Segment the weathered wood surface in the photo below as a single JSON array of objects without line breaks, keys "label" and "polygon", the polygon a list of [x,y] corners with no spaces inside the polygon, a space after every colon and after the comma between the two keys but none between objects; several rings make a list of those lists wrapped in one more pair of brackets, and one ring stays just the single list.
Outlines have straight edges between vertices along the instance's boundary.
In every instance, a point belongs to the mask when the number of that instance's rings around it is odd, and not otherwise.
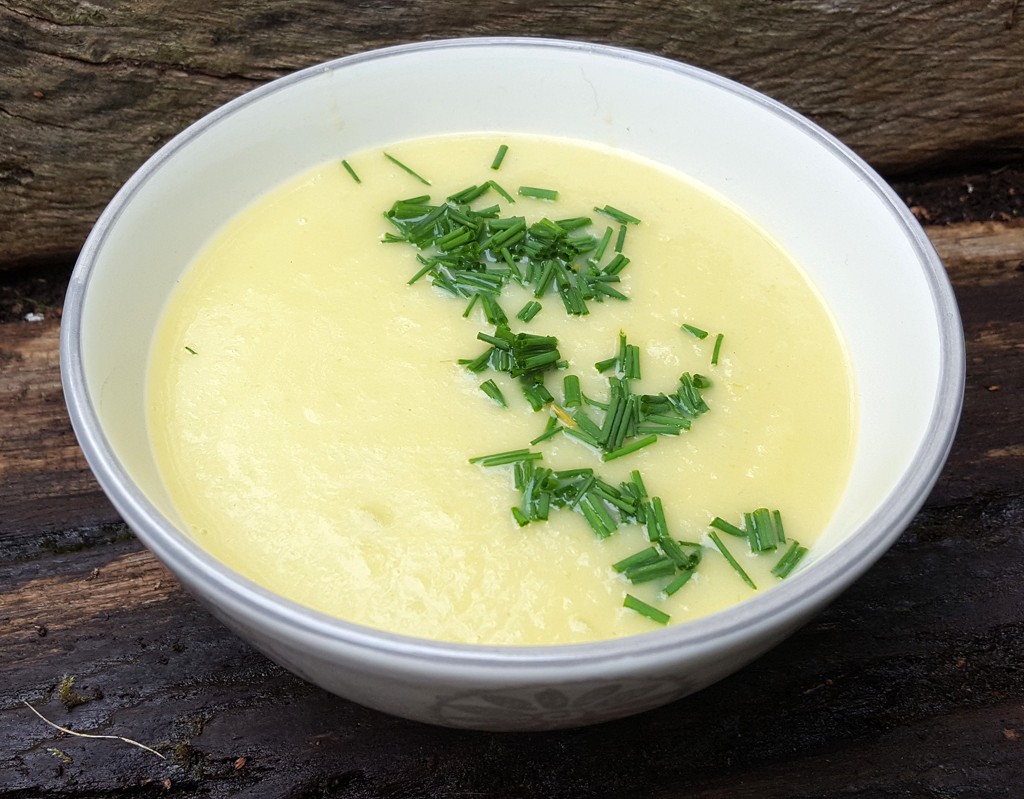
[{"label": "weathered wood surface", "polygon": [[742,81],[802,111],[848,143],[888,177],[945,166],[978,168],[1024,161],[1024,13],[1018,0],[955,3],[948,0],[775,0],[728,0],[714,3],[655,0],[530,3],[523,0],[407,0],[397,3],[314,0],[234,0],[222,3],[97,0],[0,0],[0,267],[73,257],[100,211],[131,172],[172,135],[222,102],[290,71],[357,51],[412,41],[480,35],[513,35],[563,37],[630,47],[701,66]]},{"label": "weathered wood surface", "polygon": [[[437,729],[385,716],[323,693],[286,673],[224,631],[130,535],[90,478],[67,422],[57,375],[58,313],[52,308],[43,321],[0,324],[0,794],[4,799],[173,796],[340,797],[780,797],[997,797],[1018,798],[1024,781],[1024,232],[1024,223],[987,222],[927,229],[949,269],[965,321],[969,367],[963,422],[947,468],[926,506],[898,543],[860,582],[799,633],[742,672],[682,702],[633,718],[588,729],[542,734],[480,734]],[[155,747],[166,760],[119,741],[64,737],[34,716],[25,701],[59,724],[84,732],[127,737]],[[56,687],[64,674],[75,676],[74,692],[89,701],[67,710]]]},{"label": "weathered wood surface", "polygon": [[[80,799],[159,796],[352,797],[844,797],[1021,797],[1024,783],[1024,156],[1024,9],[1020,1],[730,0],[719,3],[652,0],[533,4],[517,0],[411,0],[395,3],[259,0],[230,3],[0,0],[0,763],[0,797]],[[394,719],[323,693],[284,672],[223,630],[129,533],[89,474],[67,422],[57,367],[60,290],[88,227],[125,178],[168,137],[220,103],[281,74],[333,57],[401,42],[471,35],[559,36],[632,47],[705,67],[750,84],[802,111],[844,139],[891,179],[924,223],[953,279],[969,343],[964,418],[945,473],[910,529],[866,577],[799,633],[746,670],[682,702],[621,722],[561,733],[505,735],[447,731]],[[129,737],[157,748],[165,760],[123,742],[64,736],[35,717],[25,702],[74,731]],[[66,673],[84,703],[66,709],[57,686]]]}]

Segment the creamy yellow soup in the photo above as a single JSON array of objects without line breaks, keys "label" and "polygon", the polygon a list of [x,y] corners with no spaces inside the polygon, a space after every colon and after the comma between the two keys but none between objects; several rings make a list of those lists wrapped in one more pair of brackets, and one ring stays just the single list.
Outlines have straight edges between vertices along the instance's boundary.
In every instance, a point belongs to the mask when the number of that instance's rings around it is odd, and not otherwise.
[{"label": "creamy yellow soup", "polygon": [[[430,639],[504,645],[568,643],[619,637],[657,629],[659,624],[623,605],[627,593],[668,614],[672,625],[714,612],[755,595],[708,537],[714,516],[742,525],[743,513],[761,507],[781,510],[787,535],[810,548],[838,505],[851,465],[856,413],[849,361],[828,311],[800,268],[752,220],[677,173],[611,149],[551,138],[481,135],[423,139],[395,144],[386,151],[432,183],[427,187],[377,150],[346,156],[360,183],[335,161],[299,176],[242,211],[198,256],[170,301],[153,342],[147,405],[153,449],[169,494],[194,540],[233,569],[298,603],[361,624]],[[545,384],[560,403],[563,374],[577,374],[587,397],[607,399],[609,381],[593,365],[616,354],[620,330],[639,348],[642,370],[634,392],[674,391],[683,372],[705,374],[713,384],[702,392],[710,409],[683,432],[614,461],[563,433],[529,447],[546,426],[552,410],[532,411],[514,378],[490,370],[475,374],[459,363],[487,349],[476,333],[494,333],[478,302],[465,316],[466,302],[412,276],[421,268],[412,246],[381,243],[394,230],[382,214],[398,199],[427,193],[435,201],[491,178],[516,198],[513,206],[493,191],[472,205],[500,204],[502,215],[557,219],[589,215],[596,235],[619,224],[592,210],[608,203],[642,220],[629,226],[622,250],[631,260],[615,287],[630,299],[588,303],[588,315],[569,316],[555,293],[538,298],[544,309],[526,324],[514,315],[534,294],[507,287],[500,300],[514,330],[555,336],[567,368],[547,374]],[[611,565],[650,545],[643,525],[626,524],[600,539],[580,514],[564,508],[520,528],[509,509],[521,503],[509,467],[485,468],[470,458],[526,447],[543,454],[542,466],[557,469],[591,468],[614,486],[639,470],[650,496],[661,497],[672,537],[702,543],[702,561],[687,585],[665,597],[663,580],[633,585]],[[779,582],[770,572],[784,550],[753,555],[744,539],[722,534],[722,540],[760,591]],[[556,201],[515,196],[520,185],[556,189]],[[478,388],[488,378],[500,387],[509,407],[502,407]],[[510,147],[498,171],[490,166],[500,142]],[[703,340],[680,328],[684,322],[709,332]],[[723,334],[717,364],[711,364],[717,334]]]}]

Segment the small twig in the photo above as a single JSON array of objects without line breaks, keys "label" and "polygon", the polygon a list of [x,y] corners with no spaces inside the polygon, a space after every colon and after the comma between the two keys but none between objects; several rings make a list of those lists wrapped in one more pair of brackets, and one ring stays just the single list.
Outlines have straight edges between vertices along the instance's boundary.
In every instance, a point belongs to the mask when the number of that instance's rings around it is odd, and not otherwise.
[{"label": "small twig", "polygon": [[151,753],[163,759],[166,759],[164,755],[148,746],[136,741],[122,736],[98,734],[90,734],[77,732],[61,726],[51,721],[25,700],[21,701],[37,716],[45,723],[61,732],[78,737],[97,739],[114,739],[138,747]]}]

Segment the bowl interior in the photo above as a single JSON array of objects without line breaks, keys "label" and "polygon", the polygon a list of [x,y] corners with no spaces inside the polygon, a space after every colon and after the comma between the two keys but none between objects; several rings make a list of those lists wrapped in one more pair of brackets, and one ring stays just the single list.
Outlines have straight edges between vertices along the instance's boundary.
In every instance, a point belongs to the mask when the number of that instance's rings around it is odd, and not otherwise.
[{"label": "bowl interior", "polygon": [[[959,407],[956,379],[959,325],[941,266],[920,230],[892,194],[852,153],[784,107],[718,77],[663,60],[608,48],[542,41],[468,40],[399,48],[353,57],[292,75],[230,103],[174,139],[141,169],[109,206],[86,245],[72,284],[72,320],[80,334],[69,354],[71,372],[79,374],[85,395],[71,398],[78,428],[92,435],[107,477],[100,479],[118,506],[118,496],[131,498],[147,518],[128,521],[169,531],[176,515],[161,486],[145,429],[144,377],[152,333],[170,292],[193,256],[230,216],[271,188],[313,165],[397,140],[438,133],[512,130],[578,138],[622,148],[680,170],[737,206],[769,232],[802,265],[832,311],[850,352],[860,404],[860,423],[854,468],[840,508],[812,555],[818,562],[869,521],[896,524],[897,506],[921,504],[942,463]],[[900,480],[917,470],[906,497],[895,497]],[[944,437],[924,459],[920,453],[937,430]]]}]

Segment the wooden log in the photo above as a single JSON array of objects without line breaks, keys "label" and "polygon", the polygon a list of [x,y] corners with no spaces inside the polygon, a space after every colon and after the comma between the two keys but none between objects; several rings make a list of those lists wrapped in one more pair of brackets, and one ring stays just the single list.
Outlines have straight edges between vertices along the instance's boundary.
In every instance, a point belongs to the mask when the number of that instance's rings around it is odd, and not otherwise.
[{"label": "wooden log", "polygon": [[1024,28],[1017,0],[969,4],[934,0],[843,2],[839,0],[731,0],[725,3],[596,0],[583,4],[535,4],[514,0],[413,0],[397,4],[287,0],[218,3],[96,0],[85,4],[66,0],[0,1],[0,267],[74,257],[97,215],[132,171],[173,134],[224,101],[292,70],[351,53],[409,41],[480,35],[558,36],[635,48],[707,68],[762,90],[806,114],[843,139],[887,176],[944,166],[958,168],[1022,160],[1024,152]]}]

